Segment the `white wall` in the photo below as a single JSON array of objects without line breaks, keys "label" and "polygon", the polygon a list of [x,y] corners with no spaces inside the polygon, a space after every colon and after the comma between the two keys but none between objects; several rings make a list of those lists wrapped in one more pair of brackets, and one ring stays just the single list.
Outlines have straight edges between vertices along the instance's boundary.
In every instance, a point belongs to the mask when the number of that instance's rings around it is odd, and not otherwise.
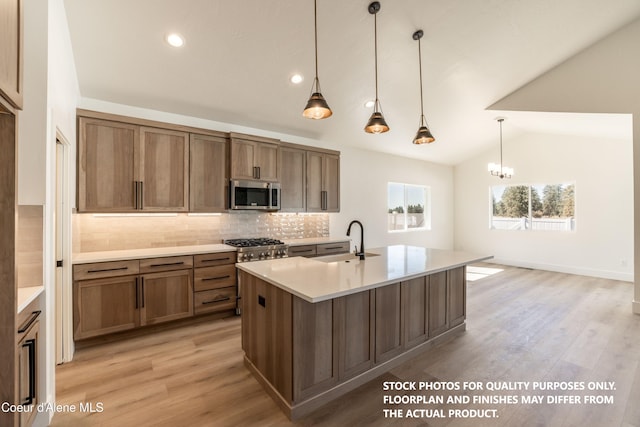
[{"label": "white wall", "polygon": [[[341,213],[331,215],[330,225],[332,237],[345,235],[349,222],[356,219],[363,223],[365,230],[365,249],[386,245],[401,244],[409,244],[444,249],[453,249],[453,167],[376,152],[346,148],[342,148],[341,153]],[[387,182],[396,182],[429,186],[431,190],[431,230],[388,233],[387,228]],[[353,244],[359,244],[360,230],[354,225],[351,236]]]},{"label": "white wall", "polygon": [[[511,141],[504,141],[505,164],[515,169],[514,178],[501,180],[487,173],[487,163],[500,161],[498,149],[488,151],[455,167],[455,248],[469,251],[493,254],[496,262],[513,265],[623,280],[633,281],[633,173],[631,140],[604,140],[565,135],[526,134]],[[491,185],[556,184],[565,182],[576,182],[576,232],[490,230],[490,202],[489,189]]]}]

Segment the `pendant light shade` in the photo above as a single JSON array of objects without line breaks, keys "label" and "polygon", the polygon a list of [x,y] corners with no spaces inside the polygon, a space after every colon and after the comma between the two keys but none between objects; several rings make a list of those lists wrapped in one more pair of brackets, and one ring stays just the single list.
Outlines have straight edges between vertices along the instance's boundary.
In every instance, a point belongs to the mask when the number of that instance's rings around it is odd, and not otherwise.
[{"label": "pendant light shade", "polygon": [[303,112],[303,117],[317,120],[327,118],[331,116],[332,112],[325,99],[321,93],[319,80],[318,77],[318,58],[317,35],[317,0],[314,0],[314,23],[315,57],[315,76],[311,90],[311,95]]},{"label": "pendant light shade", "polygon": [[412,143],[418,145],[422,144],[426,144],[434,142],[435,140],[428,126],[424,113],[423,91],[422,76],[422,72],[421,49],[420,40],[423,36],[423,30],[418,30],[412,34],[413,39],[418,41],[419,63],[419,71],[421,110],[420,122],[418,131]]},{"label": "pendant light shade", "polygon": [[369,13],[374,15],[374,41],[375,63],[375,95],[374,110],[364,129],[366,133],[380,134],[389,131],[389,127],[384,118],[378,97],[378,83],[377,60],[377,13],[380,9],[380,3],[376,1],[367,6]]}]

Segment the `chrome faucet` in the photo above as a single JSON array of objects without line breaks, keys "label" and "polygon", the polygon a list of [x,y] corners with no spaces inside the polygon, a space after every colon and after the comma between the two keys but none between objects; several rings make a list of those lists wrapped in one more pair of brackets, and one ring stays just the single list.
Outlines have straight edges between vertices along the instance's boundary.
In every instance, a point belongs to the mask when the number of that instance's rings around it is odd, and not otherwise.
[{"label": "chrome faucet", "polygon": [[363,226],[361,222],[357,220],[354,220],[350,222],[350,223],[347,230],[346,235],[350,237],[351,227],[354,223],[355,223],[359,225],[361,230],[360,238],[360,250],[358,253],[358,248],[357,246],[355,247],[356,251],[355,255],[359,256],[360,261],[365,259],[364,240],[364,235]]}]

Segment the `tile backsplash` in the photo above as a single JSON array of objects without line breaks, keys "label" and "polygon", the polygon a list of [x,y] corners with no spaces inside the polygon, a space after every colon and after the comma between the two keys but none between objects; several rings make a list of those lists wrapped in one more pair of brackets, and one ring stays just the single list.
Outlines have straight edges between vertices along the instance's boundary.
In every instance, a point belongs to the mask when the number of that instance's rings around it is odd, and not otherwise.
[{"label": "tile backsplash", "polygon": [[329,214],[306,214],[235,212],[227,214],[211,215],[187,214],[133,214],[117,215],[73,214],[73,249],[74,253],[99,251],[221,243],[223,239],[246,237],[268,237],[287,240],[315,237],[329,237]]}]

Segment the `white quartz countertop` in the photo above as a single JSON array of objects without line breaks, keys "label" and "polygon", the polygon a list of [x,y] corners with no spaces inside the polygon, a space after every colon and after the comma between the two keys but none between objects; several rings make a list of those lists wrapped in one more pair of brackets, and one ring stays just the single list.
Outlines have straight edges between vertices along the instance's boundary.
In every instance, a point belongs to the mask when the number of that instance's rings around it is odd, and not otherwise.
[{"label": "white quartz countertop", "polygon": [[17,290],[17,313],[20,313],[34,300],[44,291],[44,286],[32,286],[28,287],[18,287]]},{"label": "white quartz countertop", "polygon": [[128,260],[159,257],[178,256],[183,255],[211,253],[231,251],[236,251],[236,248],[225,244],[210,244],[208,245],[201,245],[151,248],[122,250],[76,253],[73,257],[73,264],[77,264],[123,260]]},{"label": "white quartz countertop", "polygon": [[[454,268],[492,258],[490,255],[480,255],[466,252],[442,250],[414,246],[397,245],[370,249],[365,252],[377,255],[368,255],[363,262],[357,258],[347,261],[322,262],[321,258],[311,258],[295,257],[236,264],[237,268],[241,269],[309,302],[314,303],[371,289],[405,280]],[[330,256],[326,259],[332,259],[336,256]]]}]

